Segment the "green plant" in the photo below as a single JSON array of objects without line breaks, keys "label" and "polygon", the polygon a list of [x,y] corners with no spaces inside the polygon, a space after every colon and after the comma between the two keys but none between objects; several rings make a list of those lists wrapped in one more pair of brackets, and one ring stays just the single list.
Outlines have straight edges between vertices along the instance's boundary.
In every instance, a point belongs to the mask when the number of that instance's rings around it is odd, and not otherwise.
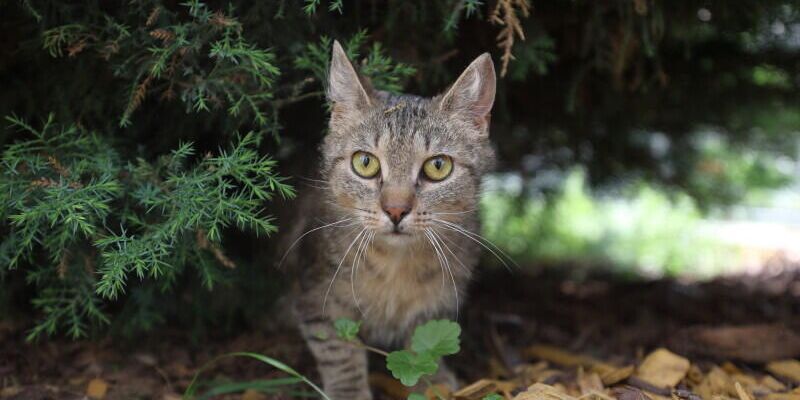
[{"label": "green plant", "polygon": [[[307,378],[286,364],[273,358],[259,354],[250,352],[236,352],[220,356],[206,363],[195,375],[184,393],[182,398],[186,400],[196,399],[206,399],[218,395],[242,391],[248,389],[252,389],[264,393],[286,393],[286,387],[294,385],[298,383],[303,383],[311,388],[325,400],[331,399],[316,385]],[[203,396],[195,397],[199,387],[199,377],[203,372],[221,359],[236,357],[252,358],[288,374],[291,377],[287,379],[280,379],[222,384],[212,384],[211,387]],[[307,397],[305,393],[295,393]]]},{"label": "green plant", "polygon": [[274,172],[275,162],[256,151],[259,135],[251,133],[237,139],[229,150],[221,149],[216,156],[209,153],[192,162],[194,147],[189,142],[151,163],[141,158],[127,162],[108,139],[73,125],[58,125],[51,115],[39,129],[16,117],[6,118],[11,124],[33,138],[9,145],[0,158],[0,216],[8,232],[0,243],[0,257],[11,270],[26,267],[28,282],[40,289],[32,304],[44,315],[28,335],[29,340],[64,328],[74,338],[86,335],[89,326],[107,324],[109,319],[102,309],[103,302],[118,299],[131,279],[155,279],[166,289],[191,266],[209,291],[225,275],[219,267],[235,268],[235,262],[226,255],[221,245],[224,230],[234,228],[268,235],[276,230],[271,217],[263,211],[262,204],[276,196],[291,197],[295,192]]},{"label": "green plant", "polygon": [[[357,336],[360,323],[347,319],[339,319],[334,323],[338,337],[342,339],[381,355],[386,358],[386,365],[394,377],[404,385],[410,387],[415,386],[421,380],[431,387],[431,383],[427,378],[438,371],[440,360],[445,356],[456,354],[460,351],[460,339],[461,329],[457,322],[446,320],[433,320],[419,326],[415,330],[412,336],[410,349],[399,350],[388,353],[384,351],[367,346],[358,341]],[[412,400],[424,399],[423,395],[416,393],[411,393],[407,399]]]}]

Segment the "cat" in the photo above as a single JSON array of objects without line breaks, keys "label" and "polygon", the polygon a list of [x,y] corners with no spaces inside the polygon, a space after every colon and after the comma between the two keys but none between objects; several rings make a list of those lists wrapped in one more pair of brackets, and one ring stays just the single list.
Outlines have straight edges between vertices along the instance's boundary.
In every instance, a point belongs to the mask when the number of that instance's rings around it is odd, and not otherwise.
[{"label": "cat", "polygon": [[[494,101],[496,79],[492,58],[486,53],[476,58],[448,90],[433,98],[393,94],[373,89],[368,79],[358,74],[339,43],[334,41],[329,72],[328,97],[331,104],[330,128],[321,146],[321,188],[308,196],[303,211],[309,233],[316,232],[315,240],[304,240],[297,256],[300,276],[292,297],[293,310],[303,337],[315,358],[325,392],[334,400],[371,400],[366,351],[337,338],[332,322],[341,317],[362,321],[362,339],[387,346],[408,343],[409,335],[418,324],[434,318],[455,318],[479,255],[480,246],[471,232],[479,230],[477,207],[482,176],[494,165],[494,152],[488,136],[491,109]],[[454,378],[443,366],[437,379],[454,384]]]}]

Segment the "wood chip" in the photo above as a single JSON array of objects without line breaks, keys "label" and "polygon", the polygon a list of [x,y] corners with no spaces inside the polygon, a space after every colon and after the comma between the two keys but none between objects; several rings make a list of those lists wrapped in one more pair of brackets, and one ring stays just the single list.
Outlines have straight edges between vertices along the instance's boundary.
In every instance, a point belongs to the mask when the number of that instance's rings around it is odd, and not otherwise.
[{"label": "wood chip", "polygon": [[95,378],[90,381],[87,386],[86,394],[89,398],[96,399],[102,399],[105,397],[108,390],[108,383],[104,380],[99,378]]},{"label": "wood chip", "polygon": [[689,360],[675,354],[664,348],[659,348],[647,356],[638,368],[636,372],[637,377],[655,386],[660,387],[667,388],[676,386],[687,374],[691,365]]},{"label": "wood chip", "polygon": [[509,393],[517,387],[514,383],[487,379],[482,379],[451,394],[453,398],[459,400],[477,400],[481,399],[485,396],[494,393]]},{"label": "wood chip", "polygon": [[796,360],[782,360],[780,361],[774,361],[767,364],[766,367],[767,371],[775,375],[790,379],[793,381],[800,383],[800,361]]},{"label": "wood chip", "polygon": [[[598,372],[602,381],[604,385],[609,386],[616,384],[623,381],[627,379],[632,375],[635,370],[635,366],[631,365],[626,367],[618,368],[607,369],[603,372]],[[591,369],[596,371],[596,368]]]},{"label": "wood chip", "polygon": [[739,382],[735,382],[735,389],[738,396],[740,400],[752,400],[752,397],[747,393]]},{"label": "wood chip", "polygon": [[800,394],[790,393],[770,393],[763,398],[766,400],[800,400]]},{"label": "wood chip", "polygon": [[552,346],[542,345],[535,345],[528,348],[525,352],[527,356],[550,362],[564,366],[583,366],[587,367],[599,363],[599,361],[590,357],[575,354]]},{"label": "wood chip", "polygon": [[586,373],[583,369],[579,369],[578,373],[577,382],[581,395],[585,395],[590,394],[594,392],[603,392],[604,388],[604,385],[600,377],[597,373],[592,372]]},{"label": "wood chip", "polygon": [[527,390],[515,396],[512,400],[576,400],[578,399],[565,393],[552,386],[540,383],[536,383],[528,388]]}]

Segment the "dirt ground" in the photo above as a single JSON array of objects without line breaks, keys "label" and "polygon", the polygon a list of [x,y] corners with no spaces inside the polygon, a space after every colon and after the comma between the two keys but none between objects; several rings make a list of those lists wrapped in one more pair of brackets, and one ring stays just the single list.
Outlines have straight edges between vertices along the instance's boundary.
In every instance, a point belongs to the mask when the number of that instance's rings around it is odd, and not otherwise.
[{"label": "dirt ground", "polygon": [[[470,300],[462,314],[462,353],[448,360],[464,385],[479,382],[454,397],[460,399],[482,398],[481,392],[494,391],[519,399],[557,398],[563,400],[575,397],[642,399],[678,398],[699,399],[711,394],[746,400],[743,396],[776,400],[800,399],[793,371],[777,371],[771,361],[800,357],[800,273],[797,266],[776,260],[755,275],[728,277],[708,282],[684,282],[673,280],[624,280],[595,271],[581,280],[563,278],[569,266],[549,267],[536,274],[511,273],[503,271],[484,272],[472,288]],[[178,399],[198,369],[216,356],[233,351],[251,351],[278,358],[316,380],[312,359],[294,332],[243,332],[240,336],[197,345],[180,332],[163,332],[135,343],[105,339],[98,341],[51,340],[40,344],[25,344],[24,335],[10,323],[0,324],[0,399],[83,399],[89,397],[111,399]],[[203,380],[234,381],[277,378],[285,375],[252,360],[222,360],[203,372]],[[405,393],[378,367],[371,377],[378,399],[392,399]],[[675,380],[659,371],[653,380],[646,376],[646,366],[668,370],[675,361],[686,368]],[[720,374],[732,379],[728,395],[704,389]],[[287,394],[265,396],[250,393],[228,397],[239,399],[292,398]],[[669,352],[650,353],[657,348],[667,348]],[[541,394],[554,387],[557,392]],[[664,378],[661,386],[652,383]],[[534,390],[527,387],[539,381]]]}]

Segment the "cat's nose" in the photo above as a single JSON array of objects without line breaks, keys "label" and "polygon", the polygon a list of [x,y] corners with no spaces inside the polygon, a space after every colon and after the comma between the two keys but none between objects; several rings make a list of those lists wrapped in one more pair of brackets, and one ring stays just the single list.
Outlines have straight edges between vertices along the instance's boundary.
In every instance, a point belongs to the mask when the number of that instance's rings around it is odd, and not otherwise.
[{"label": "cat's nose", "polygon": [[408,215],[411,210],[411,206],[407,204],[402,205],[383,205],[382,208],[387,215],[396,227],[405,216]]}]

